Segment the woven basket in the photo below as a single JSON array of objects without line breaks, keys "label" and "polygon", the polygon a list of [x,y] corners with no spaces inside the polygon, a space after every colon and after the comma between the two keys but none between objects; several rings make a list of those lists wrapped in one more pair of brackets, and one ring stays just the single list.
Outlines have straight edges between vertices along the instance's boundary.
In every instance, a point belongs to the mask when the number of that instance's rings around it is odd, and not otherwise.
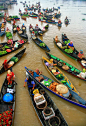
[{"label": "woven basket", "polygon": [[54,116],[50,118],[49,121],[50,126],[59,126],[61,123],[61,121],[59,117],[55,116]]},{"label": "woven basket", "polygon": [[47,100],[46,102],[40,105],[36,105],[36,106],[38,109],[42,109],[46,108],[47,104]]}]

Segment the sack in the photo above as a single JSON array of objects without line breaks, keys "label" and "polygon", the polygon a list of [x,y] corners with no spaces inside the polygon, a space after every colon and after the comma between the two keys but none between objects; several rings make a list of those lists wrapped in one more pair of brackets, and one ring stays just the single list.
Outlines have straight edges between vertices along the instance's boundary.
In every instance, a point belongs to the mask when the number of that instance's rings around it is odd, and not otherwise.
[{"label": "sack", "polygon": [[18,57],[13,57],[12,56],[11,61],[17,62],[18,61]]}]

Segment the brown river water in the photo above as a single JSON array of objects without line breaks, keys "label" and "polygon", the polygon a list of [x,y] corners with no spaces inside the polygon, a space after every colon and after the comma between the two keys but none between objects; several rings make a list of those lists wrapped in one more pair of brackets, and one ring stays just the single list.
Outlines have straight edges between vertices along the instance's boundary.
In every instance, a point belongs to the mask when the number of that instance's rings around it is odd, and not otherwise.
[{"label": "brown river water", "polygon": [[[15,22],[20,26],[24,23],[26,25],[27,29],[27,33],[29,38],[28,40],[29,44],[27,43],[20,49],[15,52],[12,53],[2,57],[0,57],[0,66],[1,66],[5,58],[6,59],[8,60],[18,52],[25,47],[26,47],[26,51],[22,58],[21,59],[13,68],[13,72],[14,72],[16,77],[15,79],[18,84],[16,87],[16,104],[15,111],[14,126],[41,126],[41,124],[37,116],[30,99],[27,87],[23,87],[25,78],[26,78],[25,72],[25,66],[33,70],[37,68],[46,76],[50,77],[50,78],[54,79],[48,72],[43,64],[42,60],[42,56],[43,56],[47,57],[44,50],[40,49],[30,38],[31,36],[29,30],[29,26],[31,23],[35,27],[36,24],[38,24],[40,28],[44,28],[42,27],[46,25],[46,23],[42,23],[37,20],[39,19],[30,18],[29,16],[26,21],[22,20]],[[81,49],[83,49],[85,56],[86,54],[86,21],[81,20],[84,18],[86,19],[86,15],[83,15],[83,13],[86,13],[86,2],[85,0],[81,1],[82,0],[40,0],[41,7],[44,8],[49,8],[56,7],[60,6],[61,18],[60,18],[62,22],[62,26],[59,30],[57,26],[53,24],[49,24],[49,29],[42,37],[38,37],[45,42],[51,50],[50,53],[64,60],[79,69],[82,70],[82,68],[78,62],[70,58],[64,54],[55,46],[53,42],[53,39],[57,34],[60,41],[61,39],[61,35],[62,33],[66,33],[66,34],[70,40],[72,40],[74,44],[78,51]],[[68,102],[56,96],[50,92],[46,90],[57,106],[63,115],[69,126],[86,126],[86,109],[79,107]],[[86,100],[86,82],[75,77],[63,71],[64,73],[70,80],[79,92],[81,97]],[[17,0],[18,4],[16,6],[16,4],[9,6],[7,12],[11,15],[19,15],[19,7],[23,13],[24,9],[24,8],[20,0]],[[1,87],[7,74],[6,72],[2,74],[0,76],[0,89]],[[67,27],[64,23],[64,20],[66,16],[70,19],[70,23]],[[0,43],[6,42],[7,40],[6,36],[2,36],[4,37],[0,37]],[[30,1],[26,0],[27,4],[32,4],[36,4],[37,0],[33,0],[29,3],[29,2]],[[16,32],[14,35],[13,33],[13,40],[20,39]],[[12,29],[12,23],[7,23],[6,26],[7,28],[8,26],[11,31]],[[3,19],[0,20],[1,21],[3,21]],[[58,21],[57,19],[54,20]]]}]

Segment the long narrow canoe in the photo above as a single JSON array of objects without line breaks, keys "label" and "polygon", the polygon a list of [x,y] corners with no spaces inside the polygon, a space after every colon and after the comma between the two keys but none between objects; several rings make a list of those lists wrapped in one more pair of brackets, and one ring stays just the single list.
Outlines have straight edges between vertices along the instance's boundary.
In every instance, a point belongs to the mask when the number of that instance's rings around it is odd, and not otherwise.
[{"label": "long narrow canoe", "polygon": [[50,60],[45,58],[46,57],[42,57],[43,62],[46,68],[49,72],[55,79],[57,82],[62,83],[72,90],[78,94],[79,94],[79,93],[71,82],[66,76],[58,67],[54,66],[51,67],[51,61]]},{"label": "long narrow canoe", "polygon": [[38,38],[33,39],[35,38],[32,38],[32,39],[38,46],[44,50],[49,52],[50,50],[48,46],[42,41]]},{"label": "long narrow canoe", "polygon": [[[23,41],[25,42],[21,44],[22,43],[18,42],[18,48],[16,48],[12,47],[9,43],[8,45],[7,42],[3,43],[0,43],[0,57],[1,57],[8,54],[13,52],[22,47],[27,41]],[[18,40],[14,40],[16,41],[13,41],[13,44],[15,44],[15,42],[19,41]]]},{"label": "long narrow canoe", "polygon": [[13,37],[11,31],[9,30],[10,31],[5,31],[7,39],[12,39]]},{"label": "long narrow canoe", "polygon": [[65,45],[61,42],[60,41],[56,43],[55,38],[53,38],[55,45],[64,53],[68,56],[75,60],[78,60],[79,59],[77,55],[76,55],[77,53],[76,48],[73,52],[71,49],[69,49],[67,45]]},{"label": "long narrow canoe", "polygon": [[13,63],[12,66],[10,64],[10,66],[9,68],[5,70],[4,66],[2,65],[0,70],[0,74],[1,74],[9,69],[10,69],[11,66],[12,67],[20,60],[24,53],[26,49],[25,47],[24,49],[23,49],[20,51],[10,59],[7,63],[9,64],[12,62]]},{"label": "long narrow canoe", "polygon": [[[78,61],[82,67],[86,69],[86,57],[82,59],[81,60],[78,56],[79,52],[74,46],[76,52],[78,52],[74,54],[76,54],[76,60],[78,60]],[[62,33],[62,40],[64,45],[66,45],[66,43],[67,43],[71,40],[65,41],[64,36]],[[72,53],[71,55],[73,56]],[[77,59],[77,57],[78,57],[78,58]]]},{"label": "long narrow canoe", "polygon": [[[60,85],[61,87],[61,84],[58,83],[51,79],[47,77],[42,74],[43,75],[39,75],[39,77],[34,78],[36,77],[32,76],[34,81],[36,81],[36,82],[40,84],[38,85],[41,85],[48,90],[57,96],[71,103],[86,109],[86,100],[85,100],[82,98],[76,93],[72,90],[70,89],[69,88],[67,93],[66,94],[68,95],[62,94],[64,93],[59,94],[56,89],[58,89],[56,88]],[[30,72],[31,73],[32,71],[34,76],[34,71],[30,69],[29,70],[26,66],[25,68],[28,73]]]},{"label": "long narrow canoe", "polygon": [[15,86],[16,88],[15,84],[16,86],[16,82],[14,81],[13,80],[12,85],[8,85],[7,82],[8,84],[7,79],[6,77],[5,79],[1,89],[0,96],[0,125],[2,126],[7,125],[5,126],[9,125],[7,126],[12,126],[14,121],[14,117],[15,107],[15,101],[16,91],[15,93],[16,89]]},{"label": "long narrow canoe", "polygon": [[4,28],[0,28],[0,36],[3,36],[5,33],[5,26]]},{"label": "long narrow canoe", "polygon": [[[65,61],[64,61],[61,59],[53,55],[48,53],[47,51],[46,54],[48,57],[48,58],[53,59],[55,63],[56,63],[58,67],[65,71],[78,78],[86,81],[86,79],[83,78],[78,75],[82,72],[80,70],[71,65]],[[66,67],[66,68],[65,69],[65,67]]]},{"label": "long narrow canoe", "polygon": [[[30,84],[32,79],[33,80],[34,80],[36,85],[35,86],[34,90],[32,90],[32,86],[31,88],[27,83],[28,89],[28,91],[33,105],[38,117],[40,121],[43,126],[50,126],[50,124],[52,124],[62,126],[68,126],[68,125],[62,114],[54,102],[48,94],[44,89],[32,76],[28,71],[29,79]],[[36,103],[34,100],[34,98],[38,93],[35,92],[39,92],[40,96],[41,97],[45,98],[44,99],[44,101],[40,101],[43,100],[41,98],[39,99],[41,100]],[[52,122],[50,121],[53,120]],[[39,98],[38,96],[37,98]]]}]

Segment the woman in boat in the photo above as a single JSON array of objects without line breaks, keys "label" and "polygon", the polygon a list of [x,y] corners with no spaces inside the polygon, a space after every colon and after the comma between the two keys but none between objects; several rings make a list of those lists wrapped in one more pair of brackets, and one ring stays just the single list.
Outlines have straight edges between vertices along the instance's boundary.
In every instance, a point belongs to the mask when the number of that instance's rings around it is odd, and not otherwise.
[{"label": "woman in boat", "polygon": [[55,41],[57,44],[58,40],[58,36],[55,37]]},{"label": "woman in boat", "polygon": [[20,29],[19,25],[18,27],[17,25],[17,31],[21,30]]},{"label": "woman in boat", "polygon": [[67,16],[66,15],[65,22],[69,21],[68,20]]},{"label": "woman in boat", "polygon": [[3,22],[1,28],[4,28],[5,27],[4,24]]},{"label": "woman in boat", "polygon": [[35,85],[35,83],[32,79],[31,81],[27,72],[26,71],[26,76],[27,76],[24,83],[24,88],[27,82],[28,87],[34,87],[31,89],[34,89]]},{"label": "woman in boat", "polygon": [[35,32],[33,30],[31,36],[33,38],[37,38],[35,36]]},{"label": "woman in boat", "polygon": [[35,29],[38,30],[39,29],[38,24],[36,24]]},{"label": "woman in boat", "polygon": [[10,38],[7,42],[7,44],[11,44],[9,45],[13,46],[13,40],[11,39]]},{"label": "woman in boat", "polygon": [[14,48],[18,48],[18,42],[15,42],[14,47]]},{"label": "woman in boat", "polygon": [[30,23],[29,29],[33,28],[33,27]]},{"label": "woman in boat", "polygon": [[53,66],[58,65],[53,63],[53,59],[50,59],[49,67],[53,68]]},{"label": "woman in boat", "polygon": [[84,53],[83,55],[83,50],[80,50],[79,54],[78,52],[78,57],[81,59],[85,58]]},{"label": "woman in boat", "polygon": [[6,31],[9,31],[9,28],[7,27]]},{"label": "woman in boat", "polygon": [[74,50],[74,46],[72,41],[71,40],[69,44],[68,42],[68,48],[72,48],[70,49]]},{"label": "woman in boat", "polygon": [[59,24],[61,24],[61,20],[59,18],[58,23]]},{"label": "woman in boat", "polygon": [[14,81],[15,77],[14,73],[10,70],[9,71],[8,69],[7,74],[8,85],[13,83],[11,82]]},{"label": "woman in boat", "polygon": [[10,67],[9,66],[7,62],[7,59],[5,59],[2,65],[3,65],[5,70],[6,70]]},{"label": "woman in boat", "polygon": [[14,26],[16,22],[14,18],[13,23]]},{"label": "woman in boat", "polygon": [[25,43],[23,42],[25,41],[21,38],[21,40],[17,41],[21,44]]}]

